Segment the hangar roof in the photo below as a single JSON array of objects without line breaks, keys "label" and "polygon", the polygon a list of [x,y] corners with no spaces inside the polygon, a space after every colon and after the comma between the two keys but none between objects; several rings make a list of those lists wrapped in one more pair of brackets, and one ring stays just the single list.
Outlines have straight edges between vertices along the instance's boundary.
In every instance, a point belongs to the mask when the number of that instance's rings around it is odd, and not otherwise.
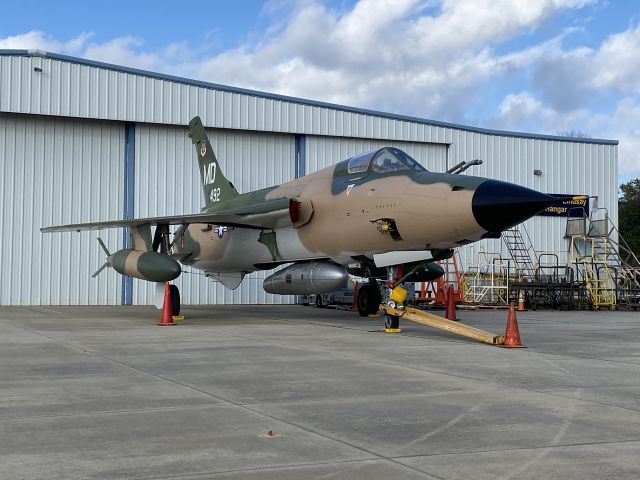
[{"label": "hangar roof", "polygon": [[[495,136],[607,145],[618,145],[618,140],[568,137],[488,129],[329,103],[229,86],[148,71],[37,50],[0,50],[0,85],[10,85],[9,89],[0,90],[0,112],[11,112],[175,124],[186,124],[191,116],[199,113],[207,127],[238,128],[311,134],[411,140],[441,143],[452,143],[452,130]],[[57,69],[57,82],[49,78],[50,83],[26,81],[25,74],[31,71],[42,72],[41,65],[14,65],[1,61],[9,57],[54,61],[110,72],[125,74],[125,79],[100,78],[99,74],[90,71],[66,72]],[[246,111],[272,117],[261,122],[239,119]],[[239,96],[268,101],[272,104],[254,105],[244,104]],[[158,81],[163,83],[140,84],[131,80],[130,76]],[[165,86],[165,82],[177,86],[195,87],[197,91],[191,92]],[[65,98],[65,90],[62,85],[65,81],[73,84],[66,95],[72,97],[77,93],[79,99]],[[302,111],[282,111],[283,106],[311,107]],[[229,99],[220,99],[212,96],[213,92],[232,94]],[[43,99],[45,89],[49,95],[58,95],[58,102]],[[428,130],[416,129],[407,124],[435,127]],[[372,122],[373,118],[393,121],[385,124]],[[92,89],[111,89],[106,93],[88,92]],[[352,115],[341,117],[327,112],[340,112]],[[270,116],[265,112],[269,109],[273,111]],[[121,91],[128,88],[135,93]],[[209,91],[202,96],[200,90]]]}]

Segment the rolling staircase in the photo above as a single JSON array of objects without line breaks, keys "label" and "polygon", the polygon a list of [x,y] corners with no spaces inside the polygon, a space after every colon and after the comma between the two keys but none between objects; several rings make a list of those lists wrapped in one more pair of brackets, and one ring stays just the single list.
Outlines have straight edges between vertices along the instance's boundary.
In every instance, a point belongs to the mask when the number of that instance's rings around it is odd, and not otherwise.
[{"label": "rolling staircase", "polygon": [[589,218],[568,219],[566,237],[570,240],[569,258],[584,283],[593,309],[607,308],[612,309],[622,306],[634,309],[640,308],[640,262],[624,240],[615,226],[610,220],[606,208],[594,209]]},{"label": "rolling staircase", "polygon": [[535,278],[535,264],[534,259],[536,255],[533,249],[532,243],[523,224],[521,227],[525,233],[525,237],[517,226],[507,230],[502,233],[502,238],[508,250],[514,265],[518,281],[533,281]]}]

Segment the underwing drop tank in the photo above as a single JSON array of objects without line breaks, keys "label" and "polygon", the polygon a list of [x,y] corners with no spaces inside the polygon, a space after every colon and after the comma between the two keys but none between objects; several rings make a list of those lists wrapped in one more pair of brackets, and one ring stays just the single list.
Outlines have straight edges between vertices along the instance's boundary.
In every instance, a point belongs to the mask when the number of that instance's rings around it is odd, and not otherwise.
[{"label": "underwing drop tank", "polygon": [[181,273],[181,268],[178,262],[164,253],[124,249],[116,252],[107,258],[107,262],[120,274],[154,282],[166,282],[176,279]]},{"label": "underwing drop tank", "polygon": [[338,265],[327,262],[311,262],[305,263],[294,264],[275,273],[266,278],[263,283],[264,290],[268,293],[286,295],[291,295],[320,294],[333,292],[341,289],[345,287],[347,283],[348,275],[345,269]]}]

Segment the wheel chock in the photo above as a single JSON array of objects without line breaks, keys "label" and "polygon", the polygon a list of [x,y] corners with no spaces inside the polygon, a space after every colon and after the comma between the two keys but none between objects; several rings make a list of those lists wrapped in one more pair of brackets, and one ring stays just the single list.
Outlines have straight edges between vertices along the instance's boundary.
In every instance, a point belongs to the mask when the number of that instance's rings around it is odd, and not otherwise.
[{"label": "wheel chock", "polygon": [[402,330],[399,328],[385,328],[381,330],[384,333],[401,333]]},{"label": "wheel chock", "polygon": [[184,315],[175,315],[171,317],[174,321],[178,321],[186,319]]}]

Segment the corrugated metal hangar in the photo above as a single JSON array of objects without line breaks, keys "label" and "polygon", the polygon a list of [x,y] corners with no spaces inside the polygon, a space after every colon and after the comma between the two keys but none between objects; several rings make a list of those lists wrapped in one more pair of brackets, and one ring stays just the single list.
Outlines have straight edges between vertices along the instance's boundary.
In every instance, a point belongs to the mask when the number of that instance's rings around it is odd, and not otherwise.
[{"label": "corrugated metal hangar", "polygon": [[[544,192],[597,196],[598,206],[607,208],[611,218],[617,221],[617,141],[559,137],[488,130],[293,98],[185,79],[38,51],[0,50],[0,183],[2,187],[0,267],[4,280],[0,286],[0,305],[93,304],[147,304],[152,302],[153,288],[145,282],[122,277],[111,269],[94,279],[89,277],[104,261],[94,232],[41,235],[40,226],[198,212],[203,204],[196,157],[185,127],[193,116],[201,115],[224,172],[241,192],[271,186],[322,168],[361,152],[388,145],[400,147],[432,171],[444,171],[459,162],[479,158],[485,163],[468,171],[472,174],[512,182]],[[261,289],[265,273],[250,274],[236,291],[230,291],[199,274],[186,272],[177,280],[184,304],[290,302],[292,298],[268,295]],[[536,250],[562,252],[568,250],[564,236],[566,217],[537,216],[526,223]],[[494,252],[503,248],[499,240],[486,240],[462,249],[463,263],[469,264],[479,247]],[[122,230],[105,230],[99,235],[115,251],[124,243]]]}]

